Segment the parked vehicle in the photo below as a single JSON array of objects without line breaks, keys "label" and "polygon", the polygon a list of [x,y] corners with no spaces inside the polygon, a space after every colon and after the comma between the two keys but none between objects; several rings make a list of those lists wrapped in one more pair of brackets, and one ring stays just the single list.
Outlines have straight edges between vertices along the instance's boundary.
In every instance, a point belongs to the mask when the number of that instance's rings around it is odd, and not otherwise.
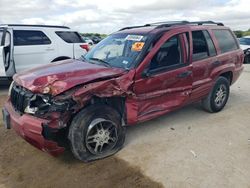
[{"label": "parked vehicle", "polygon": [[87,37],[83,37],[83,40],[87,42],[86,43],[90,44],[88,45],[93,45],[94,43],[91,39]]},{"label": "parked vehicle", "polygon": [[250,49],[250,36],[246,36],[239,39],[241,49],[244,50],[248,49],[249,47]]},{"label": "parked vehicle", "polygon": [[96,36],[92,36],[91,38],[94,43],[95,44],[99,43],[102,39],[101,37]]},{"label": "parked vehicle", "polygon": [[112,155],[122,148],[125,138],[125,128],[157,117],[182,107],[193,102],[202,101],[202,105],[205,110],[213,113],[221,111],[226,104],[229,96],[230,87],[239,77],[243,69],[243,52],[240,48],[237,39],[230,29],[222,24],[210,21],[204,22],[184,22],[176,22],[156,23],[124,28],[112,34],[103,40],[88,52],[82,60],[66,60],[57,64],[52,64],[15,75],[13,84],[10,88],[9,97],[3,109],[4,125],[8,128],[13,128],[22,137],[34,146],[55,156],[63,152],[64,148],[57,136],[63,131],[67,133],[74,156],[79,160],[88,161],[99,159]]},{"label": "parked vehicle", "polygon": [[244,37],[239,39],[241,49],[243,50],[245,55],[244,62],[246,64],[250,64],[250,36],[246,36]]},{"label": "parked vehicle", "polygon": [[244,50],[244,56],[245,54],[244,60],[245,65],[246,64],[250,64],[250,48],[248,48]]},{"label": "parked vehicle", "polygon": [[65,26],[36,25],[25,25],[9,24],[7,25],[0,25],[0,77],[5,78],[12,77],[16,72],[18,73],[28,69],[32,68],[49,63],[67,59],[72,58],[79,58],[86,53],[89,49],[88,44],[84,42],[78,33]]}]

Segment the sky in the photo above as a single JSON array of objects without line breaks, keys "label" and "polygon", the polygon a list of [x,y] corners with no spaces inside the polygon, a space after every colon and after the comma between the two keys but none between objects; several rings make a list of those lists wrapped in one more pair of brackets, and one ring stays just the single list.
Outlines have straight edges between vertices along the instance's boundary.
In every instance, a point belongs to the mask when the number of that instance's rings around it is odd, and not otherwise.
[{"label": "sky", "polygon": [[175,21],[184,20],[191,21],[212,20],[217,22],[221,22],[235,30],[248,30],[250,27],[250,0],[208,0],[206,1],[200,0],[132,0],[64,0],[0,0],[0,23],[3,24],[9,23],[16,24],[42,24],[65,25],[82,33],[93,32],[108,34],[118,30],[123,27],[143,24],[164,21]]}]

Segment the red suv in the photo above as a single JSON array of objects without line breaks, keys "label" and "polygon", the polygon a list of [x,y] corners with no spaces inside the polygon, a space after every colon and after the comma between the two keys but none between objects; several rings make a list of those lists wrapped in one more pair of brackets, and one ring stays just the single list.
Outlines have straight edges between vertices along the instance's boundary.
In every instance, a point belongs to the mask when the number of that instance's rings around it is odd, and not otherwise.
[{"label": "red suv", "polygon": [[211,21],[203,22],[164,22],[124,28],[112,34],[99,43],[80,60],[67,60],[37,68],[14,76],[14,81],[10,88],[9,98],[4,107],[3,113],[6,129],[11,127],[23,138],[36,147],[53,155],[57,155],[63,152],[62,138],[58,136],[65,133],[75,157],[83,161],[89,161],[106,157],[116,153],[123,145],[125,138],[125,127],[155,118],[193,102],[202,101],[203,108],[210,112],[218,112],[223,109],[228,99],[230,86],[237,80],[243,69],[243,53],[232,31],[221,23],[216,23]]}]

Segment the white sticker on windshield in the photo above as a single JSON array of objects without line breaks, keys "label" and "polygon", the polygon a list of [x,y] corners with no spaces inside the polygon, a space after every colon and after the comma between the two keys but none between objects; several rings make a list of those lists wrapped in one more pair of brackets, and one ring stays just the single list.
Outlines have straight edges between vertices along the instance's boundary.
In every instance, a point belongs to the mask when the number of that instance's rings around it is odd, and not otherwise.
[{"label": "white sticker on windshield", "polygon": [[128,64],[128,61],[124,60],[121,62],[124,64]]},{"label": "white sticker on windshield", "polygon": [[144,37],[140,35],[129,35],[124,39],[127,40],[138,41],[142,41],[140,40]]}]

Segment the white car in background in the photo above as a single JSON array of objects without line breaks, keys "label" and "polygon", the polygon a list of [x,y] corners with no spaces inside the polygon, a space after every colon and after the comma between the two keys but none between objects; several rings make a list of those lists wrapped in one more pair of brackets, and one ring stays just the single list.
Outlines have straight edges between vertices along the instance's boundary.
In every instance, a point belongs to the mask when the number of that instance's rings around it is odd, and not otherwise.
[{"label": "white car in background", "polygon": [[246,50],[246,49],[250,48],[250,36],[246,36],[239,39],[240,46],[242,50]]},{"label": "white car in background", "polygon": [[244,63],[246,64],[250,64],[250,36],[246,36],[241,38],[240,37],[239,41],[241,49],[243,50],[245,55],[244,59]]},{"label": "white car in background", "polygon": [[91,39],[87,37],[83,37],[83,40],[87,42],[86,43],[90,44],[88,45],[93,45],[94,43]]},{"label": "white car in background", "polygon": [[86,53],[89,49],[89,45],[82,38],[78,32],[72,30],[68,27],[64,26],[36,25],[6,24],[8,25],[0,25],[0,79],[10,78],[16,73],[42,65],[55,62],[61,60],[72,58],[77,59]]}]

